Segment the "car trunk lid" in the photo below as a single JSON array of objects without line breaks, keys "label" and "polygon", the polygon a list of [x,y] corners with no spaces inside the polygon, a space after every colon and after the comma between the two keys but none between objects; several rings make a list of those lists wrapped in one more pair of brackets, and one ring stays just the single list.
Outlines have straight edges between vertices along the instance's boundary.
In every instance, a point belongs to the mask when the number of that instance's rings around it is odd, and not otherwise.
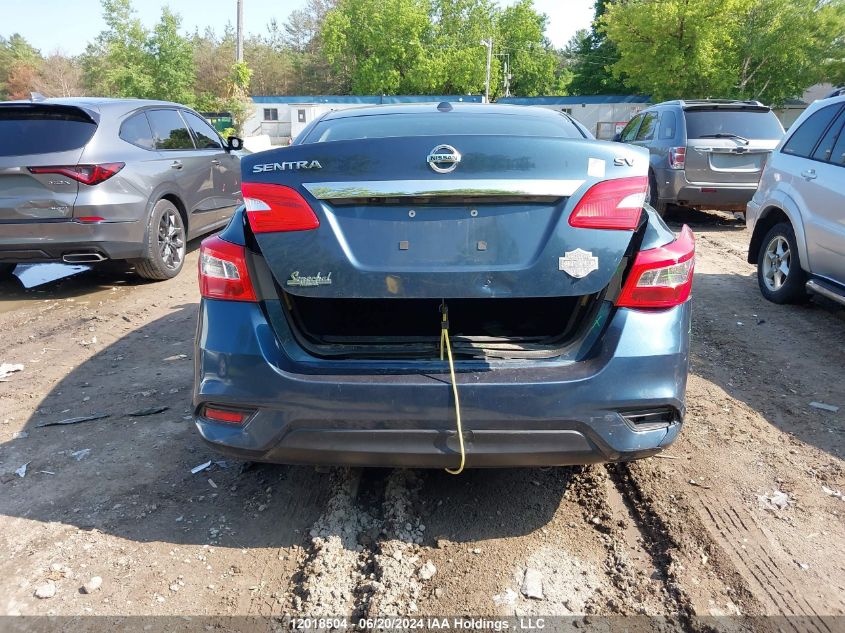
[{"label": "car trunk lid", "polygon": [[75,166],[80,160],[85,144],[91,139],[97,126],[96,115],[81,108],[52,104],[14,102],[0,105],[0,222],[18,222],[68,219],[72,217],[79,184],[75,179],[56,173],[32,173],[30,167]]},{"label": "car trunk lid", "polygon": [[768,108],[761,106],[742,106],[738,107],[686,107],[685,114],[687,133],[687,144],[685,162],[686,179],[693,183],[721,183],[754,184],[758,182],[766,160],[783,135],[783,129],[773,112]]},{"label": "car trunk lid", "polygon": [[[301,145],[248,156],[242,162],[244,182],[281,184],[296,190],[309,204],[320,222],[318,229],[256,234],[255,239],[279,287],[287,294],[303,297],[389,299],[552,297],[593,295],[605,288],[619,268],[632,240],[632,231],[573,228],[567,219],[586,190],[600,180],[646,175],[648,156],[642,149],[586,140],[510,136],[452,135],[351,140]],[[428,157],[444,145],[461,154],[460,163],[439,162],[440,168],[455,167],[446,173],[431,168]]]}]

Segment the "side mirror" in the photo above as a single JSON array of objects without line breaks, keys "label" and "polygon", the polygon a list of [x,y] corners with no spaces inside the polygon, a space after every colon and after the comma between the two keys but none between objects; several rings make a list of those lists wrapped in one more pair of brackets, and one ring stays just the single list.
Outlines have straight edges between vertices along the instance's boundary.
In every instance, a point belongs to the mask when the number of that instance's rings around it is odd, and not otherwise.
[{"label": "side mirror", "polygon": [[227,140],[227,145],[226,149],[230,152],[239,150],[243,148],[243,140],[239,137],[233,136],[229,136]]},{"label": "side mirror", "polygon": [[612,139],[613,142],[621,142],[621,132],[615,134]]}]

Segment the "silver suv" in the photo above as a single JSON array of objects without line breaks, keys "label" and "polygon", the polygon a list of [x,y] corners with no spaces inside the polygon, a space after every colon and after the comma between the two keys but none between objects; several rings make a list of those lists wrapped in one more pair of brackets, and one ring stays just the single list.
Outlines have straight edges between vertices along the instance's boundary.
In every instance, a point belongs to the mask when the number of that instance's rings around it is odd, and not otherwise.
[{"label": "silver suv", "polygon": [[755,101],[709,100],[678,100],[660,103],[645,109],[629,122],[615,140],[645,147],[650,151],[649,188],[649,203],[662,215],[669,203],[695,208],[744,212],[746,204],[755,192],[764,163],[772,150],[783,137],[783,127],[771,109]]},{"label": "silver suv", "polygon": [[225,144],[216,131],[197,113],[175,103],[129,99],[70,98],[0,103],[0,276],[11,273],[17,263],[53,261],[93,263],[109,259],[132,260],[139,275],[153,280],[173,278],[182,268],[187,240],[224,225],[241,202],[239,160],[231,150],[240,148],[240,138]]},{"label": "silver suv", "polygon": [[764,297],[776,303],[792,303],[804,301],[810,291],[845,304],[845,95],[814,102],[791,127],[786,137],[772,155],[765,168],[758,191],[747,206],[747,220],[752,233],[747,261],[757,265],[759,286]]}]

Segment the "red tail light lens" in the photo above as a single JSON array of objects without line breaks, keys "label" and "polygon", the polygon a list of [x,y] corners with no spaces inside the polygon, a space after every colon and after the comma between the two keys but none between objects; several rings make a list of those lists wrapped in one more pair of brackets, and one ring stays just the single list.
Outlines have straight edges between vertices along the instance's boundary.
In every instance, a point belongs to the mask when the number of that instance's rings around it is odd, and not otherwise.
[{"label": "red tail light lens", "polygon": [[292,231],[311,230],[319,227],[319,220],[306,200],[294,189],[282,185],[242,182],[242,191],[248,220],[254,233],[263,233]]},{"label": "red tail light lens", "polygon": [[648,181],[646,176],[601,181],[589,188],[575,207],[569,219],[569,224],[574,227],[604,229],[633,230],[637,228],[645,200]]},{"label": "red tail light lens", "polygon": [[122,162],[115,162],[113,163],[93,164],[69,166],[45,166],[29,167],[28,170],[34,174],[49,174],[53,173],[63,175],[86,185],[94,185],[99,184],[107,180],[119,172],[126,164]]},{"label": "red tail light lens", "polygon": [[685,168],[685,161],[686,147],[674,147],[669,150],[668,158],[669,168],[678,170]]},{"label": "red tail light lens", "polygon": [[222,422],[236,424],[241,424],[250,416],[252,412],[223,408],[211,405],[207,405],[203,408],[202,417],[218,422]]},{"label": "red tail light lens", "polygon": [[201,243],[199,265],[199,283],[202,296],[206,298],[242,301],[256,301],[256,295],[247,269],[244,247],[227,242],[215,235],[206,239]]},{"label": "red tail light lens", "polygon": [[617,301],[617,306],[632,308],[669,308],[685,302],[690,296],[693,276],[695,248],[694,237],[690,228],[684,225],[680,234],[673,242],[661,247],[640,251],[637,255],[630,273]]}]

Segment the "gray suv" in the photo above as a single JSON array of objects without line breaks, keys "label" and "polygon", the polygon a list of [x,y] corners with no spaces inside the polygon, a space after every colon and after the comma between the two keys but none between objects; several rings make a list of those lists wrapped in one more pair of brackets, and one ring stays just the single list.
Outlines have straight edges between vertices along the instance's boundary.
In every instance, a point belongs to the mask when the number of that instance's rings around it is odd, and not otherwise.
[{"label": "gray suv", "polygon": [[0,276],[11,273],[17,263],[60,261],[71,263],[94,263],[110,259],[130,260],[141,277],[158,280],[174,277],[182,269],[187,240],[225,225],[241,202],[239,158],[231,150],[240,148],[240,139],[223,140],[199,114],[183,106],[168,102],[125,99],[70,98],[0,103]]},{"label": "gray suv", "polygon": [[759,287],[765,298],[776,303],[797,303],[806,300],[809,292],[822,295],[845,305],[845,95],[814,102],[793,125],[766,165],[758,190],[748,205],[747,215],[752,234],[747,261],[757,265]]},{"label": "gray suv", "polygon": [[669,204],[705,209],[717,209],[742,212],[756,190],[765,161],[785,133],[782,125],[770,108],[754,101],[710,100],[678,100],[660,103],[645,109],[629,122],[615,140],[645,147],[650,151],[649,202],[662,215]]}]

